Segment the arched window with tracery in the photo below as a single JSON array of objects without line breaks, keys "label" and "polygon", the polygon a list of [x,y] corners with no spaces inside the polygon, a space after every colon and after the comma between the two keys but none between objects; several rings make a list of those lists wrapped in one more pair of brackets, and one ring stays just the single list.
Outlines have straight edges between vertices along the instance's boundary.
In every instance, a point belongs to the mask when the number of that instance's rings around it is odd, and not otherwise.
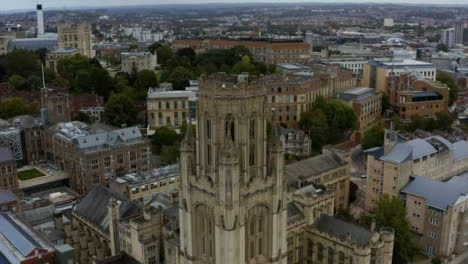
[{"label": "arched window with tracery", "polygon": [[207,116],[209,115],[207,114],[204,115],[208,118],[206,118],[205,125],[206,145],[205,143],[206,149],[206,163],[207,165],[211,165],[212,161],[212,149],[211,145],[212,131],[212,126],[211,121]]},{"label": "arched window with tracery", "polygon": [[254,166],[255,164],[255,157],[256,137],[256,122],[255,113],[253,113],[250,118],[249,123],[249,143],[250,141],[249,148],[249,164],[250,166]]},{"label": "arched window with tracery", "polygon": [[204,204],[200,204],[195,206],[194,212],[195,224],[195,230],[197,231],[192,234],[196,234],[194,238],[193,237],[196,247],[196,255],[203,258],[205,263],[214,263],[215,252],[214,235],[214,221],[213,212],[211,208]]},{"label": "arched window with tracery", "polygon": [[235,122],[234,118],[232,114],[228,114],[226,117],[225,122],[225,135],[226,139],[229,135],[234,143],[235,140]]},{"label": "arched window with tracery", "polygon": [[249,210],[247,219],[246,220],[246,255],[247,261],[250,259],[257,258],[261,256],[266,257],[268,254],[268,244],[270,239],[271,229],[271,223],[269,215],[269,208],[264,205],[257,205]]}]

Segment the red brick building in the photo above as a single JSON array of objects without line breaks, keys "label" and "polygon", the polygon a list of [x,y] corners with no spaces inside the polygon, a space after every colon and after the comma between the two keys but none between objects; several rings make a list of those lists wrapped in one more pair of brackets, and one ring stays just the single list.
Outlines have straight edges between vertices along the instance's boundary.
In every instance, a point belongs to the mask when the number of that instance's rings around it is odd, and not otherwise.
[{"label": "red brick building", "polygon": [[175,40],[173,44],[173,49],[190,48],[194,49],[196,53],[204,52],[211,49],[228,49],[239,45],[247,47],[253,55],[254,59],[261,62],[270,64],[283,63],[293,63],[291,62],[302,63],[307,62],[310,58],[312,50],[312,46],[308,43],[292,41],[276,41],[254,40],[243,41],[239,40],[216,40],[212,39],[200,40]]},{"label": "red brick building", "polygon": [[2,245],[0,248],[0,263],[36,264],[43,263],[53,263],[55,256],[55,250],[52,244],[47,241],[43,236],[36,231],[28,224],[18,216],[12,213],[8,213],[0,212],[0,244]]},{"label": "red brick building", "polygon": [[390,103],[398,114],[402,120],[408,120],[415,115],[427,117],[434,117],[437,112],[447,112],[449,107],[449,87],[446,85],[440,82],[427,79],[418,79],[410,74],[402,74],[399,76],[388,77],[387,79]]},{"label": "red brick building", "polygon": [[13,190],[11,191],[17,190],[19,186],[18,181],[16,170],[16,163],[11,150],[9,147],[0,146],[0,189],[7,190]]}]

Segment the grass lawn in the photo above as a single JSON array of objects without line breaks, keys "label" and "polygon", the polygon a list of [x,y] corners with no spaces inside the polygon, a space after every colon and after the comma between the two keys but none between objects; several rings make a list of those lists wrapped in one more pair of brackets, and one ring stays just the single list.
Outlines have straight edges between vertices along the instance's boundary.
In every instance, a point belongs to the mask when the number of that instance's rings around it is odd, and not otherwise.
[{"label": "grass lawn", "polygon": [[19,180],[23,181],[32,179],[40,177],[45,176],[45,174],[35,168],[27,170],[19,171],[17,173]]}]

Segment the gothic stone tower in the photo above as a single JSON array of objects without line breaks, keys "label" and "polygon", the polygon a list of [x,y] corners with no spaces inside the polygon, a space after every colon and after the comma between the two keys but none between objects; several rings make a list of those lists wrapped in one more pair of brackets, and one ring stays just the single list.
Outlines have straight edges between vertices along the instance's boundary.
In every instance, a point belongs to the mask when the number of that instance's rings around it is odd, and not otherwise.
[{"label": "gothic stone tower", "polygon": [[211,263],[227,264],[256,263],[270,263],[285,264],[287,260],[287,246],[286,242],[287,212],[286,195],[283,176],[283,152],[281,142],[276,132],[267,140],[266,112],[264,98],[265,89],[262,79],[245,75],[228,75],[220,73],[207,77],[202,77],[199,82],[199,92],[196,137],[189,130],[181,148],[181,156],[180,216],[180,264]]}]

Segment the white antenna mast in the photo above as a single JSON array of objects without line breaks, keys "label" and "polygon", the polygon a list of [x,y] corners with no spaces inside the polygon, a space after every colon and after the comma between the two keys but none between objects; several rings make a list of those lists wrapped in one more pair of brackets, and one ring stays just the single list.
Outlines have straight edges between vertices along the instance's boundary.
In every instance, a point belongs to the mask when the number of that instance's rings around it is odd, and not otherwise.
[{"label": "white antenna mast", "polygon": [[46,88],[45,81],[44,65],[42,62],[41,64],[42,78],[43,86],[44,90]]}]

